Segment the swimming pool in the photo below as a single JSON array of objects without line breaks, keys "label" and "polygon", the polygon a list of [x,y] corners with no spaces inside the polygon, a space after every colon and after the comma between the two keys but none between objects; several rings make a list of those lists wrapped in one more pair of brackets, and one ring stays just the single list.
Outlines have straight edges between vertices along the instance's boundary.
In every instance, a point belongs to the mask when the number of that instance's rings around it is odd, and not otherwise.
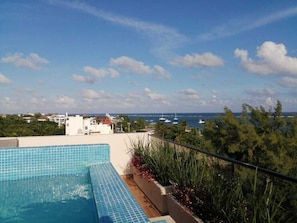
[{"label": "swimming pool", "polygon": [[53,146],[40,147],[16,148],[10,148],[0,149],[0,222],[7,223],[52,223],[57,222],[70,223],[83,222],[98,223],[98,218],[95,203],[93,197],[88,169],[89,166],[95,164],[109,162],[109,145],[103,144],[93,144],[89,145]]},{"label": "swimming pool", "polygon": [[109,223],[113,222],[122,223],[143,223],[154,222],[163,223],[167,221],[163,220],[150,220],[140,206],[121,177],[110,162],[110,147],[106,144],[85,144],[81,145],[52,146],[34,147],[12,148],[0,148],[0,223],[55,223],[59,222],[68,223]]},{"label": "swimming pool", "polygon": [[72,223],[79,223],[83,222],[90,223],[98,223],[98,217],[96,213],[96,208],[91,190],[91,187],[88,175],[82,174],[75,174],[73,175],[51,176],[46,176],[30,178],[20,180],[2,181],[0,183],[0,222],[5,223],[11,222],[18,223],[55,223],[59,222]]}]

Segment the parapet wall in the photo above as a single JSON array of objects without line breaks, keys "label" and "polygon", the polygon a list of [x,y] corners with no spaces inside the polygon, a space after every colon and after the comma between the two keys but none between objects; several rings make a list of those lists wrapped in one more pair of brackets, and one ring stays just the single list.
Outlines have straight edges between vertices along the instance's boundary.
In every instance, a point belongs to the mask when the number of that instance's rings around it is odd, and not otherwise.
[{"label": "parapet wall", "polygon": [[11,147],[18,147],[18,139],[16,138],[1,138],[0,143],[0,148],[6,147],[4,148]]}]

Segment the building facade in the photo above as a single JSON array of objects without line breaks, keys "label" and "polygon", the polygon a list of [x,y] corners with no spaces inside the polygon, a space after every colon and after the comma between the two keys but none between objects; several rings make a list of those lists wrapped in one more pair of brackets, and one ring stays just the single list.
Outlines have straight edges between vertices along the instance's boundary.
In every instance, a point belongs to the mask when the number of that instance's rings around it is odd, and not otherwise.
[{"label": "building facade", "polygon": [[65,134],[68,135],[83,135],[104,134],[113,134],[114,132],[113,124],[109,117],[84,117],[79,115],[71,116],[66,115]]}]

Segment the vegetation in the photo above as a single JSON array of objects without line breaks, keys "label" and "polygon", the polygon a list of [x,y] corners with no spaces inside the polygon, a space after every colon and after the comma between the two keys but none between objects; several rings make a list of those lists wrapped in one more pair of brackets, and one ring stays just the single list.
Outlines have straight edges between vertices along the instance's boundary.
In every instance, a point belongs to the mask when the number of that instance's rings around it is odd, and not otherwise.
[{"label": "vegetation", "polygon": [[246,162],[284,174],[289,175],[293,177],[297,177],[297,117],[282,117],[282,105],[278,101],[274,111],[267,111],[262,107],[258,108],[254,108],[250,105],[244,104],[240,117],[236,117],[229,108],[225,108],[225,114],[219,116],[219,119],[207,121],[203,130],[193,129],[189,131],[185,131],[186,127],[186,123],[182,123],[178,125],[171,126],[167,126],[163,123],[156,124],[156,135],[165,139],[168,139],[182,144],[196,147],[241,161]]},{"label": "vegetation", "polygon": [[35,136],[56,135],[64,135],[65,133],[65,126],[59,127],[58,128],[58,124],[54,122],[46,121],[37,121],[41,114],[37,114],[33,117],[31,117],[31,120],[29,124],[24,118],[17,115],[8,115],[5,117],[0,117],[0,137],[9,137],[30,136]]},{"label": "vegetation", "polygon": [[125,132],[130,132],[143,131],[146,127],[147,123],[146,122],[143,118],[138,118],[134,120],[130,119],[128,115],[119,115],[119,120],[121,120],[121,121],[117,123],[116,127],[119,129],[120,129]]},{"label": "vegetation", "polygon": [[170,185],[170,179],[172,163],[170,163],[174,161],[173,157],[175,153],[170,147],[168,143],[161,141],[156,141],[145,143],[144,140],[131,141],[132,147],[131,152],[132,156],[131,163],[134,167],[138,169],[139,173],[144,176],[149,180],[157,180],[161,185],[165,186]]},{"label": "vegetation", "polygon": [[[171,178],[174,182],[173,194],[178,200],[206,222],[293,222],[297,216],[297,185],[275,177],[255,171],[205,155],[194,152],[185,151],[176,155]],[[207,121],[203,130],[195,129],[188,130],[185,123],[174,126],[166,126],[163,122],[156,125],[156,133],[159,137],[193,147],[200,148],[209,152],[259,166],[297,179],[297,117],[283,117],[282,112],[282,104],[278,101],[275,108],[267,111],[262,107],[256,108],[243,103],[241,116],[236,117],[229,108],[225,108],[225,115],[219,115],[219,119]]]},{"label": "vegetation", "polygon": [[257,171],[247,169],[241,166],[234,166],[234,164],[211,157],[193,150],[174,145],[167,142],[149,143],[145,144],[144,141],[139,140],[132,143],[132,164],[141,172],[139,173],[151,180],[170,181],[174,185],[172,194],[177,200],[205,222],[212,223],[219,222],[223,223],[246,222],[250,222],[254,223],[259,222],[293,222],[297,216],[295,211],[297,207],[296,198],[297,191],[295,186],[289,182],[285,182]]}]

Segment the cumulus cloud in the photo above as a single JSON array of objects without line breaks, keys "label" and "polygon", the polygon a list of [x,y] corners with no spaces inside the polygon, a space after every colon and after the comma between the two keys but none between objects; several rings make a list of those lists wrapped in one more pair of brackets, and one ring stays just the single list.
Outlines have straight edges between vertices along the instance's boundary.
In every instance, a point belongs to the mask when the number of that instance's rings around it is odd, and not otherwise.
[{"label": "cumulus cloud", "polygon": [[6,63],[11,63],[18,67],[25,67],[33,70],[37,70],[41,68],[40,65],[50,63],[46,59],[41,57],[37,54],[35,53],[31,53],[27,56],[25,56],[21,53],[14,53],[16,54],[9,55],[5,57],[1,58],[1,62]]},{"label": "cumulus cloud", "polygon": [[186,97],[192,99],[199,99],[199,96],[196,90],[189,88],[188,89],[184,89],[183,92]]},{"label": "cumulus cloud", "polygon": [[114,78],[119,77],[119,73],[115,70],[110,68],[105,69],[101,68],[98,69],[90,66],[86,66],[82,69],[86,72],[96,77],[101,78],[108,76],[110,76]]},{"label": "cumulus cloud", "polygon": [[152,100],[161,100],[159,101],[165,100],[165,96],[164,95],[153,92],[148,88],[145,88],[144,91],[146,95],[147,96]]},{"label": "cumulus cloud", "polygon": [[126,56],[122,56],[115,59],[111,59],[110,61],[110,65],[118,68],[126,72],[130,72],[136,74],[153,75],[155,78],[160,79],[167,79],[171,77],[170,73],[169,73],[162,67],[158,65],[151,67],[150,66],[145,64],[141,61],[138,61],[132,58]]},{"label": "cumulus cloud", "polygon": [[110,60],[110,64],[111,66],[115,66],[124,71],[139,74],[148,74],[152,73],[150,66],[144,64],[143,62],[135,60],[131,58],[124,56],[114,59],[112,59]]},{"label": "cumulus cloud", "polygon": [[11,82],[11,80],[7,78],[4,74],[0,73],[0,84],[10,84]]},{"label": "cumulus cloud", "polygon": [[106,100],[111,98],[111,96],[107,94],[104,90],[96,91],[95,91],[91,89],[84,89],[82,92],[83,98],[88,101],[99,100]]},{"label": "cumulus cloud", "polygon": [[168,72],[162,67],[158,65],[155,65],[153,68],[153,74],[155,74],[155,77],[158,79],[169,79],[171,78],[171,74]]},{"label": "cumulus cloud", "polygon": [[286,87],[294,88],[297,89],[297,78],[289,77],[283,77],[281,81],[280,80],[280,85]]},{"label": "cumulus cloud", "polygon": [[95,80],[93,77],[89,76],[85,76],[77,74],[75,74],[72,76],[73,80],[84,83],[88,83],[92,84],[96,81]]},{"label": "cumulus cloud", "polygon": [[265,102],[268,107],[272,107],[276,104],[276,100],[270,97],[267,97],[265,101]]},{"label": "cumulus cloud", "polygon": [[115,78],[119,77],[119,72],[111,68],[96,68],[89,66],[85,66],[83,69],[85,72],[89,74],[89,76],[79,75],[81,74],[76,74],[72,75],[73,80],[84,83],[88,83],[91,84],[95,83],[97,77],[98,78],[104,78],[108,76]]},{"label": "cumulus cloud", "polygon": [[243,68],[252,73],[268,75],[269,74],[284,74],[297,75],[297,58],[287,56],[287,52],[286,48],[284,44],[278,44],[274,42],[270,41],[265,41],[261,46],[257,48],[257,54],[258,60],[254,60],[248,57],[248,51],[240,49],[236,49],[234,52],[235,57],[241,58],[241,64]]},{"label": "cumulus cloud", "polygon": [[56,103],[60,105],[58,106],[60,106],[64,108],[71,108],[76,107],[75,99],[68,96],[60,96],[56,99]]},{"label": "cumulus cloud", "polygon": [[175,66],[192,67],[202,67],[200,66],[208,67],[224,66],[224,62],[223,59],[209,52],[205,52],[207,53],[199,54],[195,54],[197,53],[191,54],[186,54],[185,56],[181,57],[177,57],[169,63]]}]

